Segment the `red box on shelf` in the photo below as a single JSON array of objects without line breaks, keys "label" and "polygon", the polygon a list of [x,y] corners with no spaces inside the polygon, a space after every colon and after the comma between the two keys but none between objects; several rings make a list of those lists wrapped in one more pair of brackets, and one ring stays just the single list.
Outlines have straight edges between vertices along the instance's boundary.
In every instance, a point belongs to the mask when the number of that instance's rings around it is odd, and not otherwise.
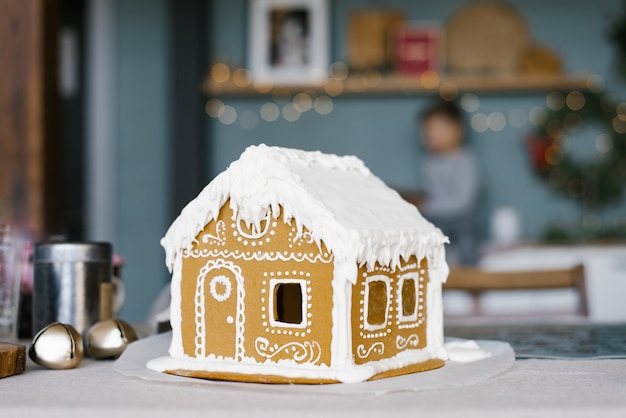
[{"label": "red box on shelf", "polygon": [[439,27],[405,27],[397,31],[394,36],[395,62],[396,68],[399,73],[406,75],[418,75],[426,71],[439,71],[442,57],[441,51],[442,32]]}]

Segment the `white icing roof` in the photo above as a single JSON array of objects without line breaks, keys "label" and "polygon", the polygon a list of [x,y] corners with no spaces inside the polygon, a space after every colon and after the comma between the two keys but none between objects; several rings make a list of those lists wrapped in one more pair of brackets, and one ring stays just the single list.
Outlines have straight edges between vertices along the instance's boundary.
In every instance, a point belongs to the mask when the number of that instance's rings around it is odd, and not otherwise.
[{"label": "white icing roof", "polygon": [[[230,205],[241,220],[258,227],[269,211],[274,218],[278,218],[282,206],[285,221],[295,219],[299,230],[305,225],[317,242],[323,241],[335,258],[335,272],[351,280],[355,280],[356,264],[366,263],[371,266],[376,263],[397,265],[401,256],[407,258],[412,255],[431,258],[431,265],[445,265],[443,246],[447,239],[438,228],[423,218],[415,206],[403,200],[397,192],[388,187],[365,166],[362,161],[353,156],[340,157],[335,155],[260,145],[250,147],[183,209],[160,242],[165,249],[167,266],[172,271],[175,259],[183,249],[190,247],[198,233],[212,220],[218,216],[221,207],[230,197]],[[441,273],[440,281],[446,279],[447,267]],[[336,269],[343,264],[347,269]]]}]

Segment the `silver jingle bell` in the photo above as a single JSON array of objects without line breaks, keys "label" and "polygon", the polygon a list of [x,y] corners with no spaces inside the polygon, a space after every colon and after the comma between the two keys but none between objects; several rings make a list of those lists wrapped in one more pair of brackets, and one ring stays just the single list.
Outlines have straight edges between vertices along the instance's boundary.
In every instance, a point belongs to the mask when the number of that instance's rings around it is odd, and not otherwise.
[{"label": "silver jingle bell", "polygon": [[81,336],[73,326],[56,322],[45,327],[36,334],[29,350],[29,357],[36,363],[44,367],[61,370],[64,369],[71,369],[77,367],[83,359],[83,341]]},{"label": "silver jingle bell", "polygon": [[119,357],[130,343],[138,339],[133,327],[124,321],[116,318],[112,318],[97,322],[88,330],[86,340],[86,350],[89,356],[95,359],[106,359],[108,358],[115,359]]}]

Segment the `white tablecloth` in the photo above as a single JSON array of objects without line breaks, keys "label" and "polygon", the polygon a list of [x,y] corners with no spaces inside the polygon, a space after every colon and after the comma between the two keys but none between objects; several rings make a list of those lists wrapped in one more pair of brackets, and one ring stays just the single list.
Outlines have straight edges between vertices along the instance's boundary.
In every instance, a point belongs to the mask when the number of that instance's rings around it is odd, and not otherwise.
[{"label": "white tablecloth", "polygon": [[214,417],[218,416],[290,418],[307,416],[324,417],[444,417],[553,417],[557,416],[578,417],[600,416],[605,417],[626,417],[626,360],[518,360],[513,368],[501,375],[482,383],[462,388],[393,394],[381,396],[347,396],[265,393],[260,394],[239,390],[210,389],[206,386],[152,382],[123,376],[114,371],[112,362],[86,360],[78,369],[63,371],[45,370],[29,362],[25,374],[0,380],[0,417],[85,417],[89,418],[150,417]]}]

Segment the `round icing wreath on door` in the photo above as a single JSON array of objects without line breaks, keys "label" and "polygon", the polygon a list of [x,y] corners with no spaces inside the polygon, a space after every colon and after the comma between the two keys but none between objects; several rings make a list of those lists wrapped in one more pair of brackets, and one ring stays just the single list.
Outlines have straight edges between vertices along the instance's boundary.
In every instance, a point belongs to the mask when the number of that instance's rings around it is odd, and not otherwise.
[{"label": "round icing wreath on door", "polygon": [[209,284],[209,290],[212,297],[219,302],[225,301],[231,296],[232,286],[230,281],[225,275],[221,275],[213,277]]}]

